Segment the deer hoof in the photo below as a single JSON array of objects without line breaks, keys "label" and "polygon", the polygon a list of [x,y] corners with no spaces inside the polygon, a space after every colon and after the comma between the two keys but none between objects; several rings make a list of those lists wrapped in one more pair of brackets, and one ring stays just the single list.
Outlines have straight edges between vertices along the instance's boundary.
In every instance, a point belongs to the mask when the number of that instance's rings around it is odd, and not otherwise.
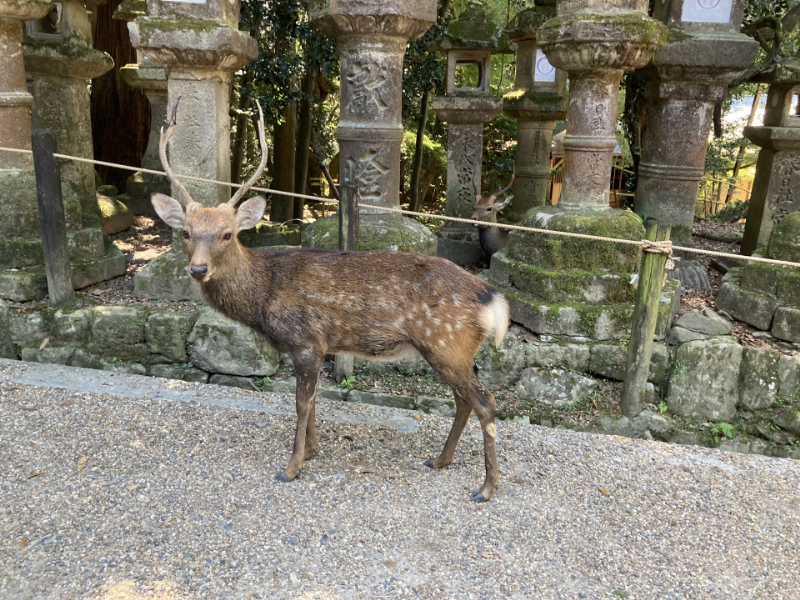
[{"label": "deer hoof", "polygon": [[285,472],[281,472],[276,475],[275,479],[276,481],[284,483],[289,482],[295,479],[295,477],[291,478],[287,476]]},{"label": "deer hoof", "polygon": [[471,497],[471,501],[476,502],[488,502],[490,498],[487,498],[479,491],[474,493]]},{"label": "deer hoof", "polygon": [[442,468],[447,467],[452,463],[449,462],[443,463],[441,467],[436,466],[434,459],[427,459],[429,460],[425,461],[424,465],[432,469],[438,469]]}]

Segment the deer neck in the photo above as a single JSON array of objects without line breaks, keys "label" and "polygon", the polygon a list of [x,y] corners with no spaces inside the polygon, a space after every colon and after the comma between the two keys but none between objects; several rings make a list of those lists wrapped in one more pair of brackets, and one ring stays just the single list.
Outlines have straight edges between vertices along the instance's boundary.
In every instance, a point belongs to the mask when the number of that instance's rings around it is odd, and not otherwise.
[{"label": "deer neck", "polygon": [[235,320],[246,323],[250,321],[252,311],[257,298],[264,297],[262,278],[258,277],[255,268],[255,253],[237,244],[230,249],[229,254],[217,270],[216,275],[204,283],[199,283],[204,297],[212,307]]}]

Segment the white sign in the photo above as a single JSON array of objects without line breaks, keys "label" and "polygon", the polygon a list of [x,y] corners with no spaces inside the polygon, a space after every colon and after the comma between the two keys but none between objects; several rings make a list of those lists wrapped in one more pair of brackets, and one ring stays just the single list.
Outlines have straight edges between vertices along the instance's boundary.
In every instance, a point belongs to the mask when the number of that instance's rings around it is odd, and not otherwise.
[{"label": "white sign", "polygon": [[684,0],[682,16],[682,22],[721,23],[728,23],[731,18],[733,0]]},{"label": "white sign", "polygon": [[534,68],[534,82],[555,82],[556,76],[556,70],[548,60],[542,50],[537,48],[536,56],[536,60]]}]

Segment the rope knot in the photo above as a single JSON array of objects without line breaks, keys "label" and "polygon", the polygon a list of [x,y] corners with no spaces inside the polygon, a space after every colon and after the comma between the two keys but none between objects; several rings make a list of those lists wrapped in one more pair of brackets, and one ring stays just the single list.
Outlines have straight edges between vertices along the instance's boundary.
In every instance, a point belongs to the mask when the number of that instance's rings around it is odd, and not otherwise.
[{"label": "rope knot", "polygon": [[659,241],[642,240],[641,245],[643,252],[647,252],[657,254],[662,254],[667,256],[667,261],[665,265],[665,270],[668,271],[674,269],[674,262],[672,254],[673,246],[671,240]]}]

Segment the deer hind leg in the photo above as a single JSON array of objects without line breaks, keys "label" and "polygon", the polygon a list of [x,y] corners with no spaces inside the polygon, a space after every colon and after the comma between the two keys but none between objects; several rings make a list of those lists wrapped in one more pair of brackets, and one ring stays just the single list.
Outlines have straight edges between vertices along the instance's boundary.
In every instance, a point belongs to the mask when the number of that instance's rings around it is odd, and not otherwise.
[{"label": "deer hind leg", "polygon": [[469,408],[460,411],[460,404],[457,404],[456,418],[445,446],[439,458],[431,462],[435,468],[442,460],[442,467],[452,456],[458,439],[468,418],[470,408],[474,410],[481,424],[484,446],[486,476],[482,488],[473,494],[471,500],[478,502],[484,502],[490,500],[498,481],[496,442],[496,426],[494,422],[495,402],[494,396],[479,382],[472,371],[472,360],[465,364],[449,362],[447,356],[425,355],[426,359],[441,377],[450,385],[456,398],[466,402]]},{"label": "deer hind leg", "polygon": [[454,391],[454,396],[456,404],[456,413],[454,421],[443,449],[438,458],[426,460],[425,465],[431,468],[438,469],[442,468],[452,463],[456,447],[471,412],[471,407],[458,393]]},{"label": "deer hind leg", "polygon": [[[297,382],[296,391],[297,426],[291,459],[285,471],[277,476],[278,481],[287,482],[295,479],[302,468],[304,460],[307,454],[307,445],[306,434],[310,427],[309,420],[313,417],[317,382],[321,365],[321,359],[316,357],[312,359],[307,355],[300,357],[293,357]],[[314,435],[316,438],[316,431],[314,427]]]},{"label": "deer hind leg", "polygon": [[316,395],[316,388],[312,398],[310,411],[306,429],[305,443],[304,460],[309,460],[315,456],[317,445],[317,430],[315,422],[315,412],[317,393]]}]

